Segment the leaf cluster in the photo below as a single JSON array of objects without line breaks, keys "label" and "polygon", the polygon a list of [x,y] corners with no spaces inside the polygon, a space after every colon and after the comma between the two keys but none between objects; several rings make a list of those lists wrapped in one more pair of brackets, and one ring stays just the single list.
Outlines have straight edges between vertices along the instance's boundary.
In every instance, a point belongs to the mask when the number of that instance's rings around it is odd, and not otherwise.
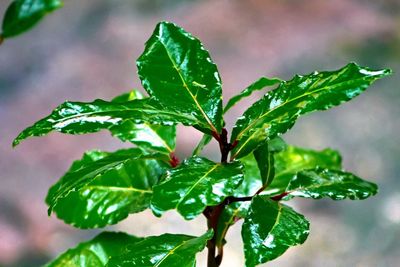
[{"label": "leaf cluster", "polygon": [[[374,70],[351,63],[337,70],[298,75],[289,81],[273,78],[262,77],[229,100],[224,108],[222,101],[222,84],[217,67],[199,40],[173,23],[161,22],[156,27],[137,63],[139,77],[148,96],[144,96],[134,90],[109,101],[97,100],[88,103],[66,102],[54,109],[52,113],[21,132],[13,142],[14,147],[27,137],[44,135],[54,131],[70,134],[84,134],[107,130],[122,141],[132,143],[134,147],[113,152],[89,151],[73,164],[64,176],[51,187],[46,198],[50,214],[54,213],[65,222],[79,228],[97,228],[118,223],[129,215],[150,208],[157,217],[169,210],[175,210],[187,221],[203,214],[207,218],[208,230],[200,237],[177,234],[167,234],[142,238],[120,233],[104,232],[90,241],[83,243],[61,255],[47,266],[195,266],[197,253],[208,247],[208,266],[219,266],[222,260],[226,233],[238,220],[243,220],[242,233],[246,266],[256,266],[281,256],[289,247],[304,243],[309,233],[309,223],[305,217],[286,205],[286,201],[296,197],[316,199],[327,197],[334,200],[349,199],[364,199],[377,193],[377,186],[342,169],[340,153],[331,149],[317,151],[288,145],[280,136],[289,130],[301,115],[330,108],[352,99],[367,89],[373,82],[390,74],[388,69]],[[192,126],[205,135],[190,157],[181,162],[175,155],[177,124]],[[269,88],[273,88],[247,109],[234,125],[230,139],[222,115],[234,105],[257,90]],[[214,162],[202,156],[201,151],[213,137],[218,141],[222,162]],[[16,2],[13,13],[21,7]]]}]

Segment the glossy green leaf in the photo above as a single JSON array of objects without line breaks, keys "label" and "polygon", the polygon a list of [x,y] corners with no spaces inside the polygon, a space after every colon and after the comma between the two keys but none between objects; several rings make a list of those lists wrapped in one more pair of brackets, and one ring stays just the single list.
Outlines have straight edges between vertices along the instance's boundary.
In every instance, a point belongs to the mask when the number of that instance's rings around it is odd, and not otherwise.
[{"label": "glossy green leaf", "polygon": [[142,238],[131,236],[124,233],[103,232],[90,241],[79,244],[77,247],[68,250],[59,256],[52,262],[46,265],[46,267],[100,267],[106,265],[110,257],[119,255],[126,251],[127,246],[130,246],[142,240]]},{"label": "glossy green leaf", "polygon": [[376,184],[364,180],[350,173],[338,170],[332,170],[321,168],[317,168],[315,169],[307,170],[299,172],[291,181],[285,191],[288,192],[288,196],[284,198],[289,199],[296,196],[300,197],[318,199],[325,197],[328,197],[334,200],[340,200],[348,198],[352,200],[363,199],[375,195],[378,190]]},{"label": "glossy green leaf", "polygon": [[[271,197],[286,192],[291,180],[295,178],[297,173],[303,170],[315,168],[319,166],[324,168],[341,169],[341,158],[338,152],[330,149],[326,149],[321,151],[316,151],[287,145],[286,149],[278,153],[274,153],[275,178],[272,182],[261,195]],[[245,197],[254,195],[262,185],[262,181],[257,162],[252,153],[240,159],[244,166],[244,179],[241,185],[235,191],[235,197]],[[218,230],[216,234],[217,244],[222,244],[224,235],[230,226],[239,218],[245,218],[249,207],[250,202],[238,202],[227,205],[222,213],[221,218],[218,224]],[[284,140],[272,140],[268,142],[270,153],[276,149],[274,142],[281,142]]]},{"label": "glossy green leaf", "polygon": [[273,196],[285,192],[285,191],[291,180],[295,178],[298,172],[309,169],[314,169],[318,167],[340,170],[341,168],[341,156],[337,151],[330,149],[326,149],[319,151],[292,146],[288,146],[286,150],[275,154],[274,158],[275,160],[275,168],[276,174],[273,181],[263,193],[263,194]]},{"label": "glossy green leaf", "polygon": [[224,109],[224,113],[225,113],[230,109],[238,102],[244,98],[249,96],[255,91],[264,89],[265,87],[272,86],[278,84],[282,82],[283,81],[277,78],[272,78],[262,77],[256,81],[243,90],[243,91],[229,100]]},{"label": "glossy green leaf", "polygon": [[195,149],[194,150],[192,154],[194,156],[198,156],[207,144],[212,140],[212,136],[207,134],[204,134],[202,138],[199,142]]},{"label": "glossy green leaf", "polygon": [[[112,135],[117,137],[123,141],[128,141],[138,146],[142,149],[146,149],[148,151],[155,151],[169,154],[174,152],[175,148],[176,128],[174,125],[169,126],[145,123],[141,124],[137,124],[130,121],[125,121],[119,125],[110,128]],[[144,98],[139,92],[134,90],[129,93],[119,96],[113,99],[112,102],[122,103]]]},{"label": "glossy green leaf", "polygon": [[1,36],[4,38],[12,37],[22,33],[28,30],[37,24],[46,14],[51,12],[62,7],[63,6],[63,2],[59,0],[14,0],[10,5],[6,11],[3,21],[2,26],[2,32]]},{"label": "glossy green leaf", "polygon": [[247,216],[242,226],[242,236],[244,245],[245,263],[246,267],[253,267],[259,264],[270,261],[280,256],[290,247],[304,243],[308,236],[309,232],[309,223],[303,215],[297,213],[291,208],[274,201],[269,200],[260,196],[253,197],[253,199]]},{"label": "glossy green leaf", "polygon": [[126,252],[119,256],[111,257],[106,267],[187,267],[191,267],[195,266],[196,254],[205,248],[207,241],[211,239],[213,235],[213,231],[209,231],[200,237],[172,234],[165,234],[160,236],[150,237],[146,238],[142,241],[129,246]]},{"label": "glossy green leaf", "polygon": [[167,164],[160,160],[160,154],[144,154],[141,150],[134,148],[132,149],[122,150],[112,153],[97,151],[91,151],[86,153],[82,159],[74,162],[71,168],[49,191],[46,201],[49,205],[49,212],[54,211],[58,217],[67,223],[80,228],[95,228],[117,223],[128,216],[131,213],[139,212],[149,207],[152,194],[152,186],[158,182],[161,176],[167,168]]},{"label": "glossy green leaf", "polygon": [[361,93],[372,83],[376,80],[388,75],[392,72],[387,69],[377,71],[362,67],[352,63],[339,70],[330,72],[316,72],[303,76],[296,75],[291,81],[281,83],[277,89],[270,91],[261,99],[252,105],[239,119],[234,126],[231,139],[231,142],[238,140],[238,145],[232,150],[232,158],[240,158],[248,154],[265,141],[284,133],[292,127],[299,116],[308,113],[318,110],[324,110],[338,105],[355,97]]},{"label": "glossy green leaf", "polygon": [[23,140],[31,136],[42,136],[52,131],[56,131],[71,134],[77,134],[92,133],[104,129],[109,129],[124,122],[129,121],[137,124],[146,123],[166,125],[172,125],[180,123],[187,125],[197,124],[197,120],[192,116],[186,115],[176,112],[163,110],[159,105],[150,99],[145,99],[141,100],[136,100],[123,103],[110,102],[102,100],[96,100],[90,103],[74,102],[66,102],[58,107],[48,116],[37,122],[20,133],[14,141],[13,146],[17,145]]},{"label": "glossy green leaf", "polygon": [[280,137],[276,137],[273,139],[268,141],[268,147],[270,152],[280,152],[286,150],[288,146],[284,140]]},{"label": "glossy green leaf", "polygon": [[153,197],[151,203],[151,208],[156,215],[160,215],[165,211],[172,209],[176,209],[185,219],[192,219],[201,213],[208,206],[213,206],[222,202],[227,196],[231,196],[243,179],[242,166],[240,162],[235,162],[224,164],[216,163],[204,158],[196,157],[192,157],[185,161],[178,167],[168,171],[163,182],[153,187]]},{"label": "glossy green leaf", "polygon": [[268,186],[273,180],[275,176],[274,159],[274,153],[269,151],[268,141],[266,143],[260,146],[254,150],[253,154],[258,166],[258,168],[260,172],[262,183],[264,186]]},{"label": "glossy green leaf", "polygon": [[222,116],[222,93],[221,82],[216,65],[212,61],[209,54],[204,48],[200,41],[182,29],[172,23],[166,22],[161,22],[157,26],[151,38],[147,41],[145,49],[142,55],[137,60],[138,73],[144,87],[148,94],[155,99],[167,110],[180,113],[183,115],[194,116],[200,122],[196,127],[207,133],[211,131],[220,132],[223,123]]}]

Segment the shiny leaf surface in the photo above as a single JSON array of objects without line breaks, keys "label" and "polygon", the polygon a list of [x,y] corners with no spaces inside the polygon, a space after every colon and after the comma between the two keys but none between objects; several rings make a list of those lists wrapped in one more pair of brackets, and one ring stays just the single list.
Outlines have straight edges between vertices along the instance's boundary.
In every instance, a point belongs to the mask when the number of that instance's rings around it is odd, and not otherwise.
[{"label": "shiny leaf surface", "polygon": [[46,14],[51,12],[62,7],[63,6],[63,2],[59,0],[14,0],[10,5],[6,11],[3,21],[2,26],[2,31],[1,35],[3,38],[7,38],[15,36],[24,32],[30,29],[38,23]]},{"label": "shiny leaf surface", "polygon": [[143,239],[122,233],[103,232],[90,241],[79,244],[77,247],[70,249],[59,256],[52,262],[46,265],[46,267],[100,267],[106,265],[110,257],[119,255],[125,251],[126,247],[135,244]]},{"label": "shiny leaf surface", "polygon": [[252,267],[272,260],[280,256],[290,247],[304,243],[308,236],[309,232],[309,223],[303,215],[297,213],[291,208],[274,201],[269,200],[260,196],[253,197],[253,199],[246,218],[242,226],[242,236],[244,245],[245,263],[247,267]]},{"label": "shiny leaf surface", "polygon": [[23,140],[31,136],[42,136],[52,131],[56,131],[69,134],[77,134],[92,133],[104,129],[109,129],[124,122],[129,121],[137,124],[146,123],[166,125],[172,125],[180,123],[187,125],[197,124],[197,120],[194,117],[175,112],[163,110],[160,106],[150,99],[144,99],[142,100],[136,100],[123,103],[110,102],[102,100],[96,100],[90,103],[74,102],[66,102],[58,107],[47,117],[40,120],[20,133],[14,141],[13,146],[17,145]]},{"label": "shiny leaf surface", "polygon": [[338,170],[331,170],[320,168],[316,168],[316,169],[301,171],[291,180],[285,191],[289,193],[286,199],[297,196],[307,198],[319,199],[324,197],[328,197],[334,200],[341,200],[347,198],[352,199],[350,200],[364,199],[376,194],[378,190],[376,184],[364,180],[350,173]]},{"label": "shiny leaf surface", "polygon": [[152,186],[157,183],[162,174],[164,173],[167,167],[166,163],[160,160],[160,155],[155,154],[151,155],[144,155],[142,151],[138,149],[126,149],[112,153],[97,151],[91,151],[86,153],[81,160],[75,161],[69,171],[54,185],[50,189],[46,201],[49,205],[49,212],[54,211],[58,217],[67,223],[80,228],[95,228],[117,223],[128,216],[131,213],[139,212],[149,207],[152,194]]},{"label": "shiny leaf surface", "polygon": [[204,158],[197,157],[193,157],[184,161],[181,165],[174,169],[167,171],[166,176],[163,182],[153,187],[154,194],[151,203],[151,208],[155,214],[160,215],[165,211],[172,209],[176,209],[185,219],[192,219],[201,213],[208,206],[213,206],[222,202],[227,196],[231,196],[243,179],[242,166],[239,161],[225,164],[216,163]]},{"label": "shiny leaf surface", "polygon": [[374,81],[390,74],[391,70],[371,70],[352,63],[339,70],[330,72],[316,72],[303,76],[296,75],[291,81],[281,83],[277,89],[270,91],[261,99],[248,108],[235,124],[232,134],[231,142],[238,139],[238,144],[232,151],[232,158],[241,158],[249,153],[266,140],[271,139],[280,134],[284,133],[292,127],[299,116],[308,113],[318,110],[325,110],[350,100],[360,94]]},{"label": "shiny leaf surface", "polygon": [[[176,128],[174,125],[170,126],[161,125],[145,123],[141,124],[137,124],[130,121],[125,121],[119,125],[110,128],[112,135],[117,137],[123,141],[128,141],[147,151],[155,151],[169,154],[175,151]],[[113,99],[112,102],[122,103],[144,98],[139,92],[134,90],[129,93],[119,96]]]},{"label": "shiny leaf surface", "polygon": [[225,113],[230,109],[238,102],[244,98],[249,96],[255,91],[264,89],[266,87],[276,85],[283,81],[277,78],[272,78],[262,77],[250,85],[237,95],[231,98],[226,105],[224,109],[224,113]]},{"label": "shiny leaf surface", "polygon": [[221,82],[216,65],[212,61],[209,54],[204,48],[200,41],[182,29],[172,23],[166,22],[161,22],[157,26],[153,34],[146,44],[145,50],[137,61],[138,73],[144,87],[148,94],[155,99],[167,110],[180,113],[183,115],[194,116],[199,121],[198,128],[207,133],[211,131],[220,132],[222,125],[222,93]]},{"label": "shiny leaf surface", "polygon": [[191,267],[195,266],[196,254],[203,250],[208,240],[212,238],[214,232],[210,231],[199,237],[196,237],[184,235],[170,234],[165,234],[160,236],[150,237],[146,238],[142,241],[129,246],[127,251],[119,256],[113,257],[108,261],[107,267],[170,267]]}]

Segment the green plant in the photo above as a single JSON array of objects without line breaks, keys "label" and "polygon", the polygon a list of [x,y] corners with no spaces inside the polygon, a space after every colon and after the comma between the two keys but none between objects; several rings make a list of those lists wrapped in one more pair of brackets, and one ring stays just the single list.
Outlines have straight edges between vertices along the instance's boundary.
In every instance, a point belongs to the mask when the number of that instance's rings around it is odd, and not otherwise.
[{"label": "green plant", "polygon": [[[121,233],[106,232],[64,253],[48,266],[194,266],[196,253],[208,247],[208,266],[219,266],[222,260],[226,233],[237,221],[243,219],[242,233],[246,266],[254,266],[277,258],[290,247],[303,243],[308,236],[309,224],[305,217],[282,203],[294,197],[344,199],[364,199],[377,193],[377,186],[341,169],[340,153],[330,149],[315,151],[287,145],[279,136],[290,129],[300,115],[336,106],[357,96],[374,81],[390,74],[390,70],[373,70],[351,63],[336,71],[297,75],[289,81],[262,77],[228,102],[223,109],[221,81],[216,66],[198,39],[172,23],[160,22],[137,61],[139,78],[150,97],[143,97],[137,90],[120,96],[111,101],[97,100],[89,103],[65,102],[46,117],[26,129],[14,140],[13,145],[30,136],[41,136],[53,131],[71,134],[85,134],[107,129],[119,139],[133,143],[136,147],[113,152],[89,151],[81,159],[74,162],[69,170],[49,191],[46,201],[49,206],[49,215],[53,212],[67,223],[79,228],[96,228],[118,223],[129,215],[150,208],[157,217],[167,210],[176,209],[185,219],[190,220],[202,214],[207,218],[208,230],[201,237],[173,234],[140,238]],[[175,124],[192,126],[205,134],[191,156],[181,163],[175,155]],[[222,115],[243,98],[267,87],[275,87],[245,111],[235,124],[230,139]],[[198,155],[213,137],[218,142],[221,154],[221,162],[217,163]]]}]

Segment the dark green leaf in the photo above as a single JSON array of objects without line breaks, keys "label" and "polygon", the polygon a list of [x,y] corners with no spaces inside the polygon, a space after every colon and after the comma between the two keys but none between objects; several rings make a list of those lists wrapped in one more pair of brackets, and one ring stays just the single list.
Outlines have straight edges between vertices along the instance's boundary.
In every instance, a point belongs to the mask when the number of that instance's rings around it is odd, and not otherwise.
[{"label": "dark green leaf", "polygon": [[270,261],[280,256],[289,248],[296,245],[304,243],[308,236],[309,232],[309,222],[301,215],[295,212],[291,208],[274,201],[269,200],[260,196],[253,197],[253,199],[246,218],[242,227],[242,235],[244,246],[244,250],[247,267],[253,267],[259,264]]},{"label": "dark green leaf", "polygon": [[58,217],[67,223],[80,228],[91,228],[102,227],[110,224],[114,224],[125,218],[131,213],[139,212],[149,207],[152,194],[152,186],[157,183],[160,177],[165,171],[167,167],[166,163],[159,160],[160,156],[156,154],[150,155],[145,155],[140,149],[126,149],[112,153],[96,151],[87,152],[82,159],[74,162],[70,170],[54,185],[50,189],[46,201],[49,205],[49,212],[54,211]]},{"label": "dark green leaf", "polygon": [[318,167],[341,170],[341,156],[337,151],[330,149],[326,149],[318,151],[292,146],[288,146],[286,150],[275,154],[275,168],[276,174],[273,181],[263,193],[263,194],[272,196],[283,193],[286,189],[291,180],[295,178],[297,173],[304,170],[317,168]]},{"label": "dark green leaf", "polygon": [[127,121],[138,124],[145,123],[168,125],[173,125],[178,123],[182,123],[186,125],[191,125],[199,123],[194,117],[176,112],[163,110],[160,106],[150,99],[144,99],[142,100],[136,100],[123,103],[109,102],[102,100],[96,100],[90,103],[74,102],[66,102],[58,107],[47,117],[37,122],[20,133],[14,141],[13,146],[17,145],[24,139],[31,136],[42,136],[52,131],[56,131],[71,134],[80,134],[96,132],[102,129],[108,129]]},{"label": "dark green leaf", "polygon": [[258,168],[260,172],[262,183],[264,186],[268,186],[273,180],[275,176],[274,159],[274,153],[269,151],[268,141],[266,143],[256,148],[253,153],[258,166]]},{"label": "dark green leaf", "polygon": [[283,151],[287,149],[287,145],[285,141],[280,137],[277,137],[269,141],[268,142],[269,151],[272,152],[279,152]]},{"label": "dark green leaf", "polygon": [[207,144],[212,140],[212,136],[207,134],[204,134],[202,138],[194,150],[192,154],[194,156],[198,156]]},{"label": "dark green leaf", "polygon": [[151,203],[151,208],[155,214],[160,215],[165,211],[172,209],[176,209],[185,219],[192,219],[199,215],[208,206],[213,206],[219,204],[228,196],[233,195],[234,190],[243,180],[242,166],[239,161],[225,164],[216,163],[204,158],[197,157],[193,157],[184,161],[181,165],[174,169],[167,171],[165,180],[161,183],[153,187],[154,194]]},{"label": "dark green leaf", "polygon": [[297,196],[299,197],[319,199],[324,197],[328,197],[334,200],[341,200],[347,198],[352,199],[350,200],[364,199],[376,194],[378,190],[376,184],[364,180],[350,173],[338,170],[331,170],[320,168],[316,168],[316,169],[301,171],[292,179],[285,191],[289,193],[286,199]]},{"label": "dark green leaf", "polygon": [[290,81],[281,83],[277,89],[270,91],[261,99],[252,105],[237,121],[232,133],[231,142],[238,140],[238,145],[232,150],[232,158],[241,158],[249,153],[262,143],[284,133],[293,126],[295,122],[300,115],[312,112],[318,110],[324,110],[338,105],[355,97],[361,93],[372,83],[376,80],[388,75],[392,72],[388,69],[375,71],[352,63],[339,70],[330,72],[315,72],[311,74],[303,76],[296,76]]},{"label": "dark green leaf", "polygon": [[110,257],[119,255],[126,251],[126,247],[135,244],[143,239],[139,238],[122,233],[103,232],[90,241],[79,244],[78,246],[65,252],[52,262],[46,265],[46,267],[100,267],[106,265]]},{"label": "dark green leaf", "polygon": [[1,36],[5,38],[9,38],[24,32],[28,30],[38,23],[46,14],[55,10],[63,6],[63,2],[59,0],[14,0],[10,5],[6,11],[3,21],[2,28],[2,32]]},{"label": "dark green leaf", "polygon": [[[141,124],[137,124],[130,121],[125,121],[119,125],[115,126],[110,129],[111,133],[123,141],[128,141],[133,143],[140,147],[141,149],[145,149],[149,151],[155,151],[169,154],[174,152],[175,148],[176,128],[174,125],[170,126],[161,125],[145,123]],[[112,100],[114,102],[123,103],[128,101],[132,101],[138,99],[143,99],[143,96],[137,91],[133,91],[131,92],[117,97]]]},{"label": "dark green leaf", "polygon": [[219,133],[223,124],[222,115],[222,95],[221,82],[216,65],[212,61],[209,54],[204,48],[200,41],[182,29],[171,23],[165,22],[161,22],[157,26],[151,38],[147,41],[145,50],[137,61],[138,73],[144,87],[150,96],[154,98],[167,110],[180,113],[184,116],[194,116],[200,122],[196,127],[207,133],[211,131]]},{"label": "dark green leaf", "polygon": [[143,241],[131,245],[125,253],[119,256],[113,257],[108,261],[107,267],[187,267],[191,267],[195,266],[196,254],[204,249],[207,241],[211,239],[213,235],[213,231],[209,231],[200,237],[187,236],[187,235],[166,234],[159,236],[145,238]]},{"label": "dark green leaf", "polygon": [[231,98],[226,105],[224,109],[224,113],[225,113],[230,109],[238,102],[244,98],[249,96],[255,91],[264,89],[266,87],[276,85],[283,81],[277,78],[272,78],[262,77],[250,85],[246,88],[239,94]]}]

